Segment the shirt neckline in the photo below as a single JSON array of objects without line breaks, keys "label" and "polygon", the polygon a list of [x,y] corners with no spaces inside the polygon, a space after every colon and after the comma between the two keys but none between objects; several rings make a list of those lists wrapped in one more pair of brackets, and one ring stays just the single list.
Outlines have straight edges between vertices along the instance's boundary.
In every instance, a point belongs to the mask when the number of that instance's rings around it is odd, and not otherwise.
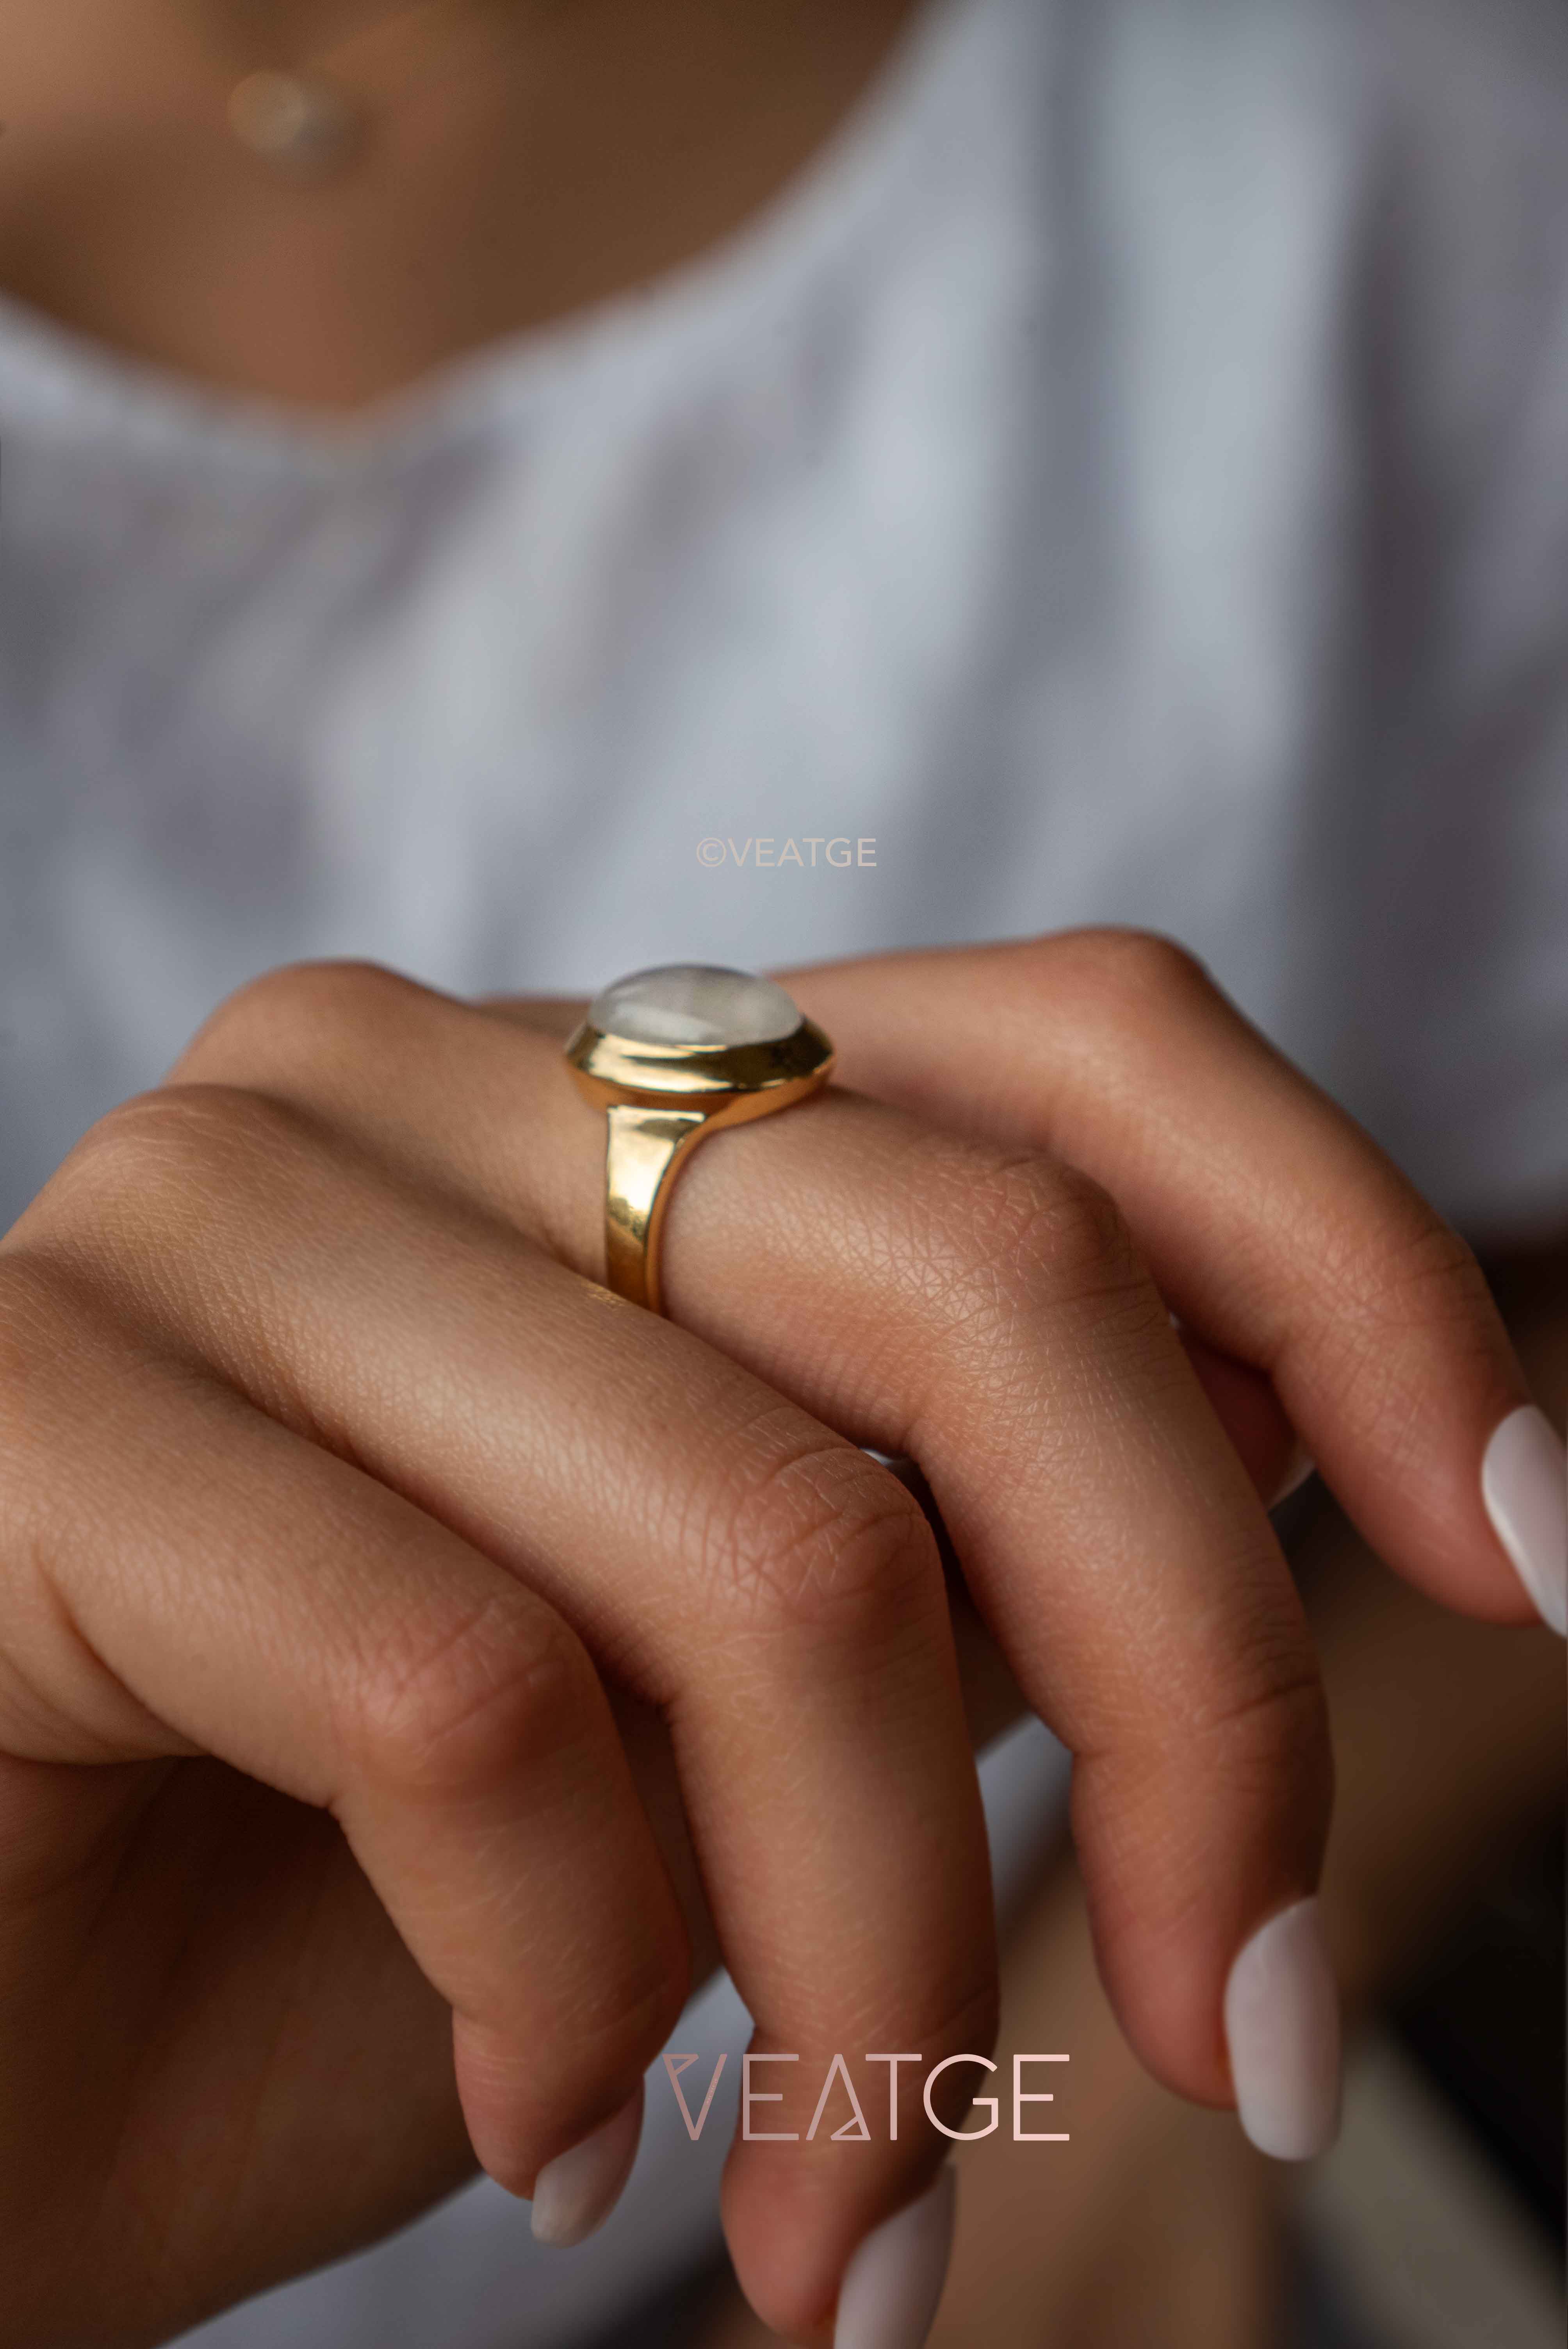
[{"label": "shirt neckline", "polygon": [[255,395],[214,387],[80,332],[0,289],[0,423],[23,418],[60,436],[131,443],[149,454],[208,455],[263,471],[337,475],[397,467],[455,438],[521,419],[570,378],[574,389],[634,347],[641,371],[687,361],[692,342],[734,340],[738,306],[751,326],[789,302],[803,279],[852,248],[944,103],[950,59],[993,0],[923,0],[894,47],[851,108],[780,191],[712,244],[646,282],[451,358],[341,420]]}]

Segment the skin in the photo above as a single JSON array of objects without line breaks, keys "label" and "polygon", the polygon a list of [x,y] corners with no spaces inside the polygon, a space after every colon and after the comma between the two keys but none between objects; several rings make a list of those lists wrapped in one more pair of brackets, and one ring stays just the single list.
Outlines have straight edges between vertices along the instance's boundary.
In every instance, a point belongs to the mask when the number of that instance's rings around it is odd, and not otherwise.
[{"label": "skin", "polygon": [[[254,983],[209,1022],[161,1091],[119,1110],[78,1147],[0,1249],[3,1578],[0,2180],[13,2337],[36,2348],[153,2341],[232,2298],[385,2231],[480,2162],[515,2191],[631,2095],[690,1986],[690,1924],[614,1709],[662,1724],[717,1938],[769,2048],[799,2052],[808,2096],[835,2049],[984,2050],[995,2027],[996,1980],[983,1834],[944,1572],[925,1516],[857,1443],[921,1459],[971,1594],[1022,1692],[1077,1752],[1073,1817],[1100,1972],[1121,2031],[1155,2076],[1198,2103],[1231,2101],[1220,2012],[1228,1967],[1253,1930],[1317,1883],[1330,1806],[1326,1718],[1312,1640],[1264,1510],[1298,1430],[1359,1529],[1412,1585],[1480,1619],[1523,1623],[1531,1609],[1480,1508],[1481,1452],[1528,1386],[1473,1257],[1351,1124],[1274,1056],[1178,948],[1129,933],[1084,934],[796,974],[794,990],[840,1042],[846,1081],[772,1122],[711,1137],[682,1177],[666,1220],[667,1322],[599,1288],[602,1131],[561,1068],[562,1006],[469,1007],[366,966],[310,966]],[[765,2322],[798,2341],[823,2338],[850,2251],[928,2176],[944,2141],[913,2125],[894,2145],[738,2144],[726,2176],[725,2222],[738,2276]]]},{"label": "skin", "polygon": [[[1003,2136],[957,2150],[960,2186],[954,2255],[931,2349],[962,2349],[977,2339],[1002,2349],[1069,2341],[1078,2349],[1245,2349],[1286,2336],[1284,2235],[1292,2180],[1215,2115],[1170,2095],[1134,2059],[1097,1976],[1082,1880],[1065,1850],[1057,1853],[1003,1940],[1001,2066],[1013,2048],[1070,2050],[1054,2124],[1070,2132],[1070,2149],[1019,2150]],[[1318,1489],[1319,1505],[1295,1556],[1303,1577],[1333,1723],[1338,1798],[1321,1890],[1326,1925],[1352,2030],[1377,2008],[1462,1909],[1469,1890],[1516,1837],[1545,1825],[1562,1797],[1562,1648],[1541,1628],[1479,1628],[1437,1608],[1386,1571]],[[1568,1381],[1568,1245],[1491,1260],[1492,1285],[1511,1308],[1522,1357],[1561,1427]],[[696,2349],[759,2349],[774,2339],[725,2279],[691,2337]]]},{"label": "skin", "polygon": [[[521,0],[442,13],[322,0],[265,0],[249,9],[220,0],[152,0],[129,13],[117,0],[66,0],[0,13],[0,285],[76,330],[202,381],[341,417],[503,336],[565,316],[688,261],[746,223],[808,166],[873,85],[917,11],[917,0]],[[370,104],[377,129],[362,160],[339,179],[304,189],[284,181],[235,142],[223,118],[229,89],[251,66],[312,61],[335,49],[340,79]]]}]

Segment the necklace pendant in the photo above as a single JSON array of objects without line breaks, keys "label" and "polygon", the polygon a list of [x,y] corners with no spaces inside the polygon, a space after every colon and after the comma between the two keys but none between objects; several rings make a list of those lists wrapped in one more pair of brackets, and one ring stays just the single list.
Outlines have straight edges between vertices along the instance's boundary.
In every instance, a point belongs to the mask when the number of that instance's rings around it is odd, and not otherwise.
[{"label": "necklace pendant", "polygon": [[264,69],[247,74],[232,90],[227,109],[230,127],[240,142],[282,175],[303,181],[329,176],[350,160],[359,140],[363,123],[354,105],[334,83],[318,75]]}]

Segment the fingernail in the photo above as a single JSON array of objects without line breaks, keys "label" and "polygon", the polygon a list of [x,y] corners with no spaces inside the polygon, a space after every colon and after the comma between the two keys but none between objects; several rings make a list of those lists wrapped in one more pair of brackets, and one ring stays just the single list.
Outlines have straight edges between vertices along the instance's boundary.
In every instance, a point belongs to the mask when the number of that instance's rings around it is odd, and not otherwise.
[{"label": "fingernail", "polygon": [[832,2349],[923,2349],[934,2321],[947,2273],[954,2230],[956,2174],[949,2161],[925,2194],[884,2222],[864,2240],[850,2261],[840,2293]]},{"label": "fingernail", "polygon": [[1494,1432],[1482,1464],[1482,1496],[1493,1528],[1543,1620],[1560,1635],[1568,1634],[1568,1457],[1552,1425],[1538,1409],[1527,1405],[1513,1412]]},{"label": "fingernail", "polygon": [[554,2248],[572,2248],[593,2233],[607,2219],[621,2196],[636,2156],[643,2118],[644,2093],[641,2085],[632,2098],[607,2122],[576,2146],[544,2165],[538,2174],[531,2207],[531,2232],[536,2240]]},{"label": "fingernail", "polygon": [[1276,1509],[1299,1491],[1315,1472],[1315,1462],[1297,1437],[1279,1489],[1270,1506]]},{"label": "fingernail", "polygon": [[1284,2160],[1304,2160],[1324,2152],[1338,2132],[1340,2085],[1340,2032],[1338,1992],[1323,1938],[1318,1900],[1310,1897],[1278,1913],[1252,1937],[1233,1963],[1224,1996],[1224,2023],[1241,2123],[1251,2142],[1266,2154]]}]

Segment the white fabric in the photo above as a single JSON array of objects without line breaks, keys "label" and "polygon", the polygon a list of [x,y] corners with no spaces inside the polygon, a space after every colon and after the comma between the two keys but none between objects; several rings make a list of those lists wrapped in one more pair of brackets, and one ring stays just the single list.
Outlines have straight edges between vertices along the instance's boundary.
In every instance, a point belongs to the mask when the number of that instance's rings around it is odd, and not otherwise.
[{"label": "white fabric", "polygon": [[[1568,1162],[1564,602],[1568,595],[1568,151],[1563,11],[1543,0],[943,0],[820,163],[729,246],[649,294],[453,368],[346,443],[115,361],[12,307],[0,314],[0,978],[6,1017],[0,1203],[17,1206],[94,1113],[160,1069],[226,988],[282,957],[371,953],[455,987],[594,987],[621,968],[693,955],[741,963],[1113,917],[1173,929],[1461,1216],[1506,1223],[1555,1207]],[[874,837],[875,868],[702,869],[701,838]]]},{"label": "white fabric", "polygon": [[[1449,1210],[1491,1233],[1519,1231],[1568,1206],[1568,17],[1550,0],[936,0],[819,162],[741,235],[646,293],[451,367],[353,430],[310,424],[169,379],[0,302],[0,1222],[112,1100],[155,1081],[208,1008],[251,973],[299,955],[373,955],[457,989],[593,988],[638,964],[690,957],[745,965],[1114,918],[1179,934],[1274,1035],[1355,1107]],[[520,2349],[570,2342],[712,2222],[671,2161],[651,2164],[603,2242],[543,2264],[525,2255],[516,2209],[481,2185],[391,2247],[204,2328],[205,2349]],[[700,842],[874,841],[873,862],[705,865]]]}]

